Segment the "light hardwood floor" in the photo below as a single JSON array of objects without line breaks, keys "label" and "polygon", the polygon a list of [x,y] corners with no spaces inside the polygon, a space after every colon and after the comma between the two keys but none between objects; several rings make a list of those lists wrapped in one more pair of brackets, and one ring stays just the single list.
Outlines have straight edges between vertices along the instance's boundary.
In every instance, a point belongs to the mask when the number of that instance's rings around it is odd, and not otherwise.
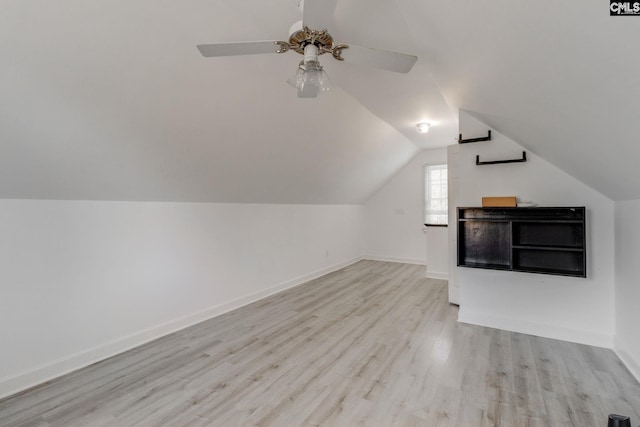
[{"label": "light hardwood floor", "polygon": [[424,278],[424,266],[365,261],[155,341],[0,402],[0,426],[358,426],[606,426],[609,412],[630,415],[634,426],[640,424],[640,386],[610,350],[457,323],[457,308],[448,304],[446,282]]}]

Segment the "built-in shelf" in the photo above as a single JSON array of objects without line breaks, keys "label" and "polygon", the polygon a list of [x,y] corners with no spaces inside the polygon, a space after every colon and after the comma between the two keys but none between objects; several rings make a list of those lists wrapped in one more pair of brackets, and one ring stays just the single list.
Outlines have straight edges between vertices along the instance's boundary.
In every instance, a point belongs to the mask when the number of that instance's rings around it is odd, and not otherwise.
[{"label": "built-in shelf", "polygon": [[522,151],[522,157],[517,159],[496,160],[490,161],[480,161],[480,156],[476,154],[476,165],[493,165],[497,164],[516,163],[526,162],[527,160],[526,155],[526,151]]},{"label": "built-in shelf", "polygon": [[458,143],[461,144],[489,141],[492,139],[491,130],[488,130],[488,133],[486,137],[479,137],[475,138],[463,139],[462,134],[459,134]]},{"label": "built-in shelf", "polygon": [[586,277],[586,232],[584,207],[533,208],[473,208],[458,208],[458,266],[477,268],[518,271],[581,277]]},{"label": "built-in shelf", "polygon": [[582,252],[583,250],[582,248],[578,248],[563,246],[539,246],[519,245],[512,245],[512,249],[522,249],[539,250],[554,251],[552,250],[563,251],[571,251]]}]

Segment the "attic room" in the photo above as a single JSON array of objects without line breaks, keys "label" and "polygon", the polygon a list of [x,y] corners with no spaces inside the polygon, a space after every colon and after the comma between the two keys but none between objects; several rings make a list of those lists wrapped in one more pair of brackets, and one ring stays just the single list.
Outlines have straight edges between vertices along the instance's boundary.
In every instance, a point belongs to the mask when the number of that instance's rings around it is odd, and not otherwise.
[{"label": "attic room", "polygon": [[[640,61],[632,42],[640,38],[640,21],[631,3],[564,1],[305,0],[186,2],[112,2],[5,0],[0,6],[0,323],[0,426],[323,425],[573,426],[636,425],[640,423],[640,264],[640,230],[634,224],[640,213],[640,169],[636,166]],[[458,207],[480,207],[484,196],[513,196],[536,207],[584,207],[584,275],[579,277],[458,266]],[[308,98],[286,82],[300,71],[300,52],[205,57],[197,46],[220,43],[289,40],[292,24],[318,15],[335,42],[346,44],[343,62],[322,51],[316,57],[331,82],[331,89]],[[425,165],[448,166],[448,227],[425,227]],[[405,73],[357,60],[358,46],[417,58]],[[526,162],[479,166],[475,160],[516,159],[526,152]],[[460,145],[459,139],[485,136],[491,130],[492,140]],[[428,133],[416,132],[422,122],[429,123]]]}]

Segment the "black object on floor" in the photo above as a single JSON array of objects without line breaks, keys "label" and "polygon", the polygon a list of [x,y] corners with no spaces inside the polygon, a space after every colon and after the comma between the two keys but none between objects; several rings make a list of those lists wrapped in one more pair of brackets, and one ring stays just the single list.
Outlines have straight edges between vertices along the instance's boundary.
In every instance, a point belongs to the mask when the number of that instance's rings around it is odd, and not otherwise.
[{"label": "black object on floor", "polygon": [[607,427],[631,427],[631,425],[630,418],[627,416],[614,414],[610,414],[609,416],[608,425]]}]

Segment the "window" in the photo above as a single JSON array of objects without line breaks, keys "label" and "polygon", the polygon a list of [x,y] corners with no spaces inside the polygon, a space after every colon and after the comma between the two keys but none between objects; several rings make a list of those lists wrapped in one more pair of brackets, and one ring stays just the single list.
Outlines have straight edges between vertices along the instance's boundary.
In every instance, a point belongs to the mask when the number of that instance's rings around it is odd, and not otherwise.
[{"label": "window", "polygon": [[446,226],[448,223],[448,205],[447,182],[447,164],[425,166],[425,225]]}]

